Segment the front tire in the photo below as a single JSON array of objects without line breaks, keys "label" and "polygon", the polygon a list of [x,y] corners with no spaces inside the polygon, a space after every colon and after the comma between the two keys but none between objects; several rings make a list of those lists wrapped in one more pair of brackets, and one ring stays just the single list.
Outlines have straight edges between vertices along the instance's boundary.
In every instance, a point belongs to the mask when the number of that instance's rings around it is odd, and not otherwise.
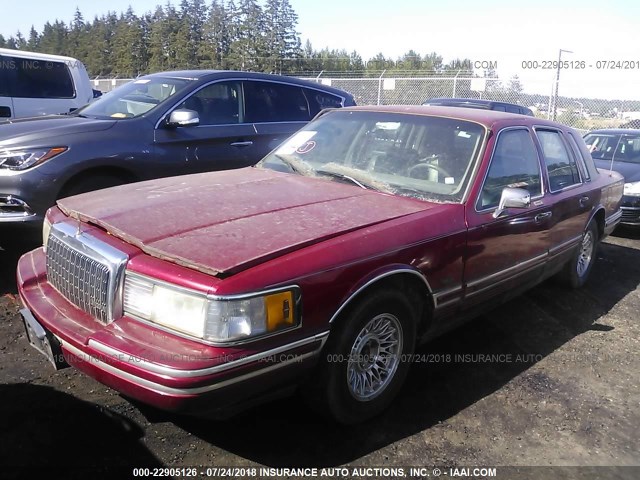
[{"label": "front tire", "polygon": [[324,412],[340,423],[351,424],[363,421],[380,413],[389,406],[404,382],[410,365],[410,357],[414,350],[417,318],[416,310],[402,293],[394,290],[382,289],[370,293],[339,318],[327,343],[319,374],[314,383],[314,399]]},{"label": "front tire", "polygon": [[597,250],[599,239],[599,235],[596,223],[592,220],[586,228],[583,234],[581,243],[573,257],[567,264],[563,273],[565,283],[574,288],[580,288],[585,284],[594,265],[597,255]]}]

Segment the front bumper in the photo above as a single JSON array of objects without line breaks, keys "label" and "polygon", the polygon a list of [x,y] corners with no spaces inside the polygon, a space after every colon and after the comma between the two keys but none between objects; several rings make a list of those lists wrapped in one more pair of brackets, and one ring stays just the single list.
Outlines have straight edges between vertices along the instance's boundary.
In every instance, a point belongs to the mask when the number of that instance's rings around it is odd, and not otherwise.
[{"label": "front bumper", "polygon": [[23,222],[36,220],[36,214],[28,204],[27,202],[13,195],[1,194],[0,192],[0,222]]},{"label": "front bumper", "polygon": [[41,222],[47,209],[54,204],[60,187],[60,180],[57,176],[46,175],[39,166],[25,170],[15,171],[0,168],[0,223],[8,223],[12,224],[28,222]]},{"label": "front bumper", "polygon": [[622,216],[621,223],[627,225],[640,225],[640,197],[634,196],[624,195],[621,202]]},{"label": "front bumper", "polygon": [[46,280],[44,251],[40,248],[23,256],[19,261],[17,275],[19,293],[24,306],[46,335],[59,348],[65,362],[97,380],[129,397],[161,409],[189,413],[219,415],[223,412],[241,409],[242,404],[253,404],[258,399],[295,386],[304,372],[315,364],[329,332],[284,341],[271,339],[243,346],[215,347],[173,335],[127,317],[122,317],[107,325],[102,324],[66,300]]}]

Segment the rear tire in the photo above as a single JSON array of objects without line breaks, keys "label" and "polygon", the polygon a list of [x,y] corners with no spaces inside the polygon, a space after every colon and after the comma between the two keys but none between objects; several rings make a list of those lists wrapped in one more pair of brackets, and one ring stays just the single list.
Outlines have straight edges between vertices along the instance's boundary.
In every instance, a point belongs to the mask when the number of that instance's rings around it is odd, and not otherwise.
[{"label": "rear tire", "polygon": [[377,415],[389,406],[406,378],[415,344],[417,317],[415,309],[401,292],[388,289],[380,289],[369,293],[338,319],[327,342],[318,372],[306,393],[311,402],[325,414],[337,421],[346,424],[358,423]]},{"label": "rear tire", "polygon": [[588,225],[583,233],[581,242],[574,255],[570,261],[566,264],[562,273],[562,277],[565,283],[573,288],[580,288],[585,284],[588,278],[597,257],[597,250],[599,239],[597,224],[592,220]]}]

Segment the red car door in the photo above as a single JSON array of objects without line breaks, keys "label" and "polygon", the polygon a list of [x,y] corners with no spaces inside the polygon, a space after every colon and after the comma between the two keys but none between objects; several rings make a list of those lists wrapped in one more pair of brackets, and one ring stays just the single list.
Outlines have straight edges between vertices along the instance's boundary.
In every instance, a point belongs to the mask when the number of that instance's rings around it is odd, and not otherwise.
[{"label": "red car door", "polygon": [[579,169],[575,158],[569,143],[570,139],[565,137],[563,132],[557,129],[545,127],[535,129],[535,135],[540,147],[543,159],[545,174],[548,179],[548,197],[552,204],[549,237],[549,262],[561,264],[581,241],[584,229],[589,219],[594,204],[598,199],[594,197],[600,193],[590,190],[583,178],[588,172]]},{"label": "red car door", "polygon": [[[468,309],[504,293],[515,293],[515,288],[537,281],[544,272],[548,252],[550,219],[552,215],[552,205],[544,193],[540,159],[530,130],[525,126],[505,128],[498,132],[486,174],[476,195],[472,195],[467,206],[468,242],[464,276],[465,295],[462,309]],[[494,218],[503,191],[506,187],[527,190],[531,198],[530,206],[524,208],[506,208],[498,217]]]}]

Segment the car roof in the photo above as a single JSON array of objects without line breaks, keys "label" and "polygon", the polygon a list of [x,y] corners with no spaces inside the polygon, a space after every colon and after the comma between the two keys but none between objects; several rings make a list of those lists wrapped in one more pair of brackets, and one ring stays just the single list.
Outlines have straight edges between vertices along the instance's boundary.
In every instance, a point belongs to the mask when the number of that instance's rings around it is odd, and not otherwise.
[{"label": "car roof", "polygon": [[633,129],[613,128],[607,129],[599,129],[590,131],[586,134],[632,134],[636,135],[640,134],[640,129]]},{"label": "car roof", "polygon": [[0,55],[4,55],[14,57],[30,59],[39,60],[64,61],[71,63],[74,62],[78,62],[78,60],[74,58],[66,56],[49,54],[42,53],[29,51],[0,48]]},{"label": "car roof", "polygon": [[489,128],[499,122],[532,126],[551,126],[565,130],[571,128],[567,126],[556,122],[535,117],[499,111],[486,109],[478,109],[461,107],[447,106],[413,105],[391,105],[377,106],[371,105],[367,106],[347,107],[339,110],[358,111],[372,111],[379,112],[437,116],[453,118],[472,121],[482,124]]},{"label": "car roof", "polygon": [[222,79],[249,78],[259,80],[286,81],[286,82],[330,92],[343,96],[352,97],[351,94],[345,91],[316,82],[295,77],[283,75],[233,70],[202,70],[194,69],[192,70],[180,70],[159,72],[146,75],[139,78],[177,78],[193,80],[209,80]]}]

